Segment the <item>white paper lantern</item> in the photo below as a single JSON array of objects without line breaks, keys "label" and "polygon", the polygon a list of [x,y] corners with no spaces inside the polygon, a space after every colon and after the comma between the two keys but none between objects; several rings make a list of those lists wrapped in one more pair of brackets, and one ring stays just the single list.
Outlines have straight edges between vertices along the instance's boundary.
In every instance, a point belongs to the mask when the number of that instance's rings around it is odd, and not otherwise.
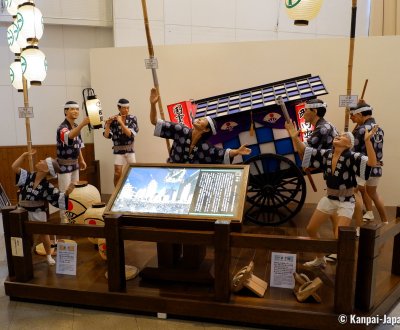
[{"label": "white paper lantern", "polygon": [[21,53],[21,49],[16,39],[18,32],[18,28],[16,24],[14,23],[10,25],[7,30],[7,39],[9,48],[11,52],[15,54],[19,54]]},{"label": "white paper lantern", "polygon": [[6,7],[9,14],[13,16],[14,16],[17,14],[18,8],[19,5],[25,1],[23,0],[5,0],[5,7]]},{"label": "white paper lantern", "polygon": [[[104,226],[104,223],[103,214],[106,206],[105,203],[93,203],[91,207],[88,208],[84,214],[84,223],[89,225]],[[96,238],[89,237],[88,239],[91,243],[96,244],[98,244],[98,239]]]},{"label": "white paper lantern", "polygon": [[43,34],[43,17],[41,11],[32,3],[25,3],[19,7],[16,18],[19,31],[17,41],[22,49],[26,43],[33,39],[40,40]]},{"label": "white paper lantern", "polygon": [[95,129],[102,128],[102,122],[103,120],[101,103],[99,99],[94,95],[92,96],[88,96],[88,100],[86,102],[86,108],[87,112],[90,122],[91,126]]},{"label": "white paper lantern", "polygon": [[77,223],[84,224],[84,217],[86,210],[96,203],[101,203],[101,197],[100,193],[96,187],[92,185],[85,181],[80,181],[75,184],[75,188],[69,196],[68,209],[66,212],[66,214],[70,223]]},{"label": "white paper lantern", "polygon": [[22,70],[25,78],[30,81],[32,85],[39,85],[43,82],[46,77],[47,71],[47,63],[46,58],[43,52],[39,50],[38,46],[29,46],[23,50],[21,54],[21,60]]},{"label": "white paper lantern", "polygon": [[[20,59],[16,59],[10,66],[10,71],[9,73],[11,81],[13,87],[19,91],[17,92],[21,92],[23,91],[23,87],[22,74],[23,76],[22,70],[21,63]],[[31,84],[28,80],[27,83],[27,88],[29,89]]]},{"label": "white paper lantern", "polygon": [[320,10],[323,0],[285,0],[285,5],[287,13],[290,18],[294,20],[294,25],[308,25],[308,21],[316,17]]}]

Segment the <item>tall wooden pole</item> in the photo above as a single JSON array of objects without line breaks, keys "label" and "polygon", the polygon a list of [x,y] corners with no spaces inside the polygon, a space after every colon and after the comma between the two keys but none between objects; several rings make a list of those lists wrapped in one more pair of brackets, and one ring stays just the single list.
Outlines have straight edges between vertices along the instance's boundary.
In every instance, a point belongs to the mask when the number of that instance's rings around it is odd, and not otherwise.
[{"label": "tall wooden pole", "polygon": [[366,79],[364,85],[360,99],[364,99],[365,94],[368,82],[368,79]]},{"label": "tall wooden pole", "polygon": [[[354,52],[355,38],[356,22],[357,4],[357,0],[352,0],[352,11],[351,22],[350,41],[349,54],[348,65],[347,88],[347,96],[350,96],[352,91],[352,76],[353,62]],[[345,120],[344,131],[347,132],[349,128],[350,110],[349,106],[346,106],[345,113]]]},{"label": "tall wooden pole", "polygon": [[[161,119],[165,121],[165,116],[164,114],[160,91],[159,85],[156,68],[155,64],[156,62],[154,55],[154,51],[151,37],[148,17],[147,10],[146,0],[142,0],[142,5],[144,20],[146,35],[147,42],[151,68],[153,78],[154,86],[156,89],[159,96],[158,102],[158,106],[160,114]],[[170,151],[170,143],[169,139],[166,139],[166,143],[168,151],[169,153]]]},{"label": "tall wooden pole", "polygon": [[[31,155],[32,147],[31,131],[30,124],[30,118],[29,118],[27,113],[25,111],[25,120],[26,132],[27,146],[29,154],[28,156],[29,168],[30,172],[33,172],[34,169],[33,164],[32,153]],[[26,110],[29,106],[28,89],[26,77],[22,76],[23,87],[24,105],[24,106]]]}]

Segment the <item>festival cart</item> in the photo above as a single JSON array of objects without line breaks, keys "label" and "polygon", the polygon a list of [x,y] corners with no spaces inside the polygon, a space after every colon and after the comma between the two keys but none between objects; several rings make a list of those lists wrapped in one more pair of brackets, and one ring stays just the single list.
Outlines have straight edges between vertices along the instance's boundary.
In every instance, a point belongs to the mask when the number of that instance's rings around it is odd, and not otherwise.
[{"label": "festival cart", "polygon": [[304,122],[304,104],[306,100],[317,98],[328,93],[320,77],[309,74],[233,92],[188,102],[181,102],[167,106],[171,120],[191,125],[191,117],[197,118],[207,116],[214,118],[217,124],[218,134],[212,137],[210,143],[226,148],[236,148],[245,143],[253,152],[248,156],[239,156],[234,159],[236,163],[250,164],[250,173],[247,197],[248,203],[245,218],[258,224],[265,225],[279,225],[293,218],[300,210],[304,203],[306,195],[306,185],[300,159],[284,126],[286,118],[282,110],[282,106],[277,104],[277,99],[281,98],[286,106],[290,119],[296,122],[301,129],[301,139],[305,140],[313,128]]}]

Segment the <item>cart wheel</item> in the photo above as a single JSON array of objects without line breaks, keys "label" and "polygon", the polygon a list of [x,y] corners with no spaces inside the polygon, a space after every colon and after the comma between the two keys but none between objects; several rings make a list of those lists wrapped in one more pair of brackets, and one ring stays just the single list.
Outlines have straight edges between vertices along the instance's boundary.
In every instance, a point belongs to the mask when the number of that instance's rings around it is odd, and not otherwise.
[{"label": "cart wheel", "polygon": [[247,197],[248,206],[245,214],[245,218],[252,222],[263,225],[278,225],[288,221],[298,213],[302,207],[304,203],[306,195],[306,183],[302,171],[298,168],[294,162],[287,158],[276,154],[262,154],[249,159],[244,163],[250,165],[250,170]]}]

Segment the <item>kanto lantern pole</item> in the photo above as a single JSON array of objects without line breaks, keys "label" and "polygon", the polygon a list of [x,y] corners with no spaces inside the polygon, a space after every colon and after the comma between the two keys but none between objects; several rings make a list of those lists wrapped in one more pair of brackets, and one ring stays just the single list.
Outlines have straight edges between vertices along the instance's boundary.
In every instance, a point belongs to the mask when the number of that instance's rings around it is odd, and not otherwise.
[{"label": "kanto lantern pole", "polygon": [[[30,119],[28,115],[25,110],[25,121],[26,130],[27,146],[29,154],[28,157],[29,166],[30,172],[33,172],[34,168],[33,167],[33,160],[31,152],[32,150],[31,127],[30,129]],[[26,110],[29,106],[28,89],[28,87],[26,77],[22,76],[23,88],[24,103],[24,107]]]},{"label": "kanto lantern pole", "polygon": [[[351,97],[350,96],[352,91],[352,76],[353,62],[354,52],[355,38],[356,22],[357,4],[357,0],[352,0],[352,13],[351,20],[350,43],[349,52],[348,65],[347,88],[347,96]],[[346,106],[345,111],[345,120],[344,131],[347,132],[349,128],[350,110],[349,106]]]},{"label": "kanto lantern pole", "polygon": [[[159,97],[158,102],[158,106],[160,114],[161,119],[165,121],[165,116],[164,114],[160,91],[159,85],[156,68],[157,68],[156,64],[156,60],[154,56],[154,51],[151,37],[148,17],[147,10],[146,0],[142,0],[142,6],[144,19],[145,29],[148,47],[149,57],[149,63],[151,67],[154,85],[157,91]],[[169,153],[171,148],[169,139],[165,139],[167,147]]]}]

